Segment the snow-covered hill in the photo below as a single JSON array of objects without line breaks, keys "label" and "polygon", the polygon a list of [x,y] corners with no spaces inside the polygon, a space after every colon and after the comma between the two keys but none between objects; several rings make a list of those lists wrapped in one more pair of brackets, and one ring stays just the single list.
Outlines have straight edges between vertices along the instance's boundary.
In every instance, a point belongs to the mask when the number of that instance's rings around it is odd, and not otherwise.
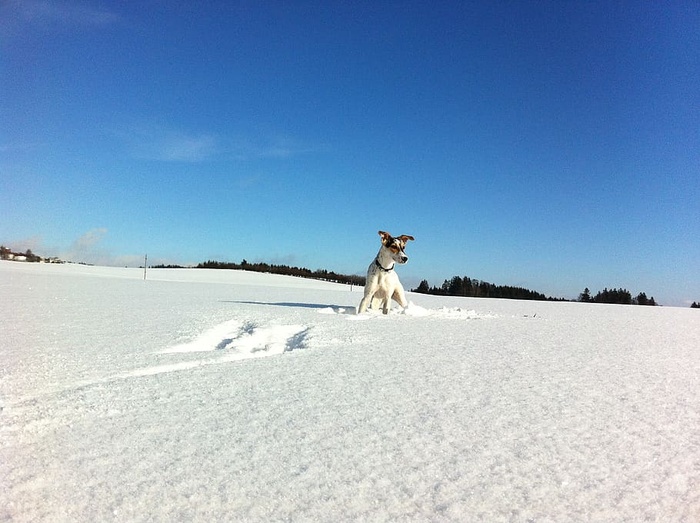
[{"label": "snow-covered hill", "polygon": [[684,309],[453,298],[408,294],[413,304],[405,313],[354,315],[362,289],[322,282],[246,272],[205,270],[150,270],[144,282],[142,270],[0,262],[0,490],[0,519],[16,521],[491,521],[700,521],[700,312]]}]

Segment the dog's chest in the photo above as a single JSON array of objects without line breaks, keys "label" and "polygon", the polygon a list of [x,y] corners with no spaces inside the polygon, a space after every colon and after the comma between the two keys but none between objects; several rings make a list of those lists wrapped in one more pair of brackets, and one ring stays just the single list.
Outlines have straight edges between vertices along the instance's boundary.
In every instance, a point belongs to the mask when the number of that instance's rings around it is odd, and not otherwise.
[{"label": "dog's chest", "polygon": [[395,285],[398,281],[398,276],[393,270],[389,271],[385,271],[380,269],[375,266],[371,266],[369,272],[369,278],[373,279],[377,282],[379,286],[391,286]]}]

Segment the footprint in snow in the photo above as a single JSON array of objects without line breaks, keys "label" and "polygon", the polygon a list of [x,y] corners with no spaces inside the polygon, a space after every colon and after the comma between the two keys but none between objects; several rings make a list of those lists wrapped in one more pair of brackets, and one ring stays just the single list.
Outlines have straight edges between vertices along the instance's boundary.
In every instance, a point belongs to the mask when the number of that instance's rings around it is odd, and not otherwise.
[{"label": "footprint in snow", "polygon": [[214,352],[218,356],[205,359],[186,361],[137,369],[120,377],[133,377],[146,376],[253,358],[272,356],[307,347],[309,328],[302,325],[270,325],[262,326],[254,322],[240,322],[233,320],[212,327],[190,342],[173,346],[160,352],[160,354],[178,354],[202,352]]}]

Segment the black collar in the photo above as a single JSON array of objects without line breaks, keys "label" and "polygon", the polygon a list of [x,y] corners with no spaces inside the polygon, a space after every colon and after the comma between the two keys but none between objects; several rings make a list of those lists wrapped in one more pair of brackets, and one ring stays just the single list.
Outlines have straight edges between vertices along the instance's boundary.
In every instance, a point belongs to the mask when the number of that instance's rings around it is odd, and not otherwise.
[{"label": "black collar", "polygon": [[394,266],[393,264],[389,269],[383,267],[380,263],[378,259],[379,258],[375,258],[375,265],[380,269],[385,272],[390,272],[393,270]]}]

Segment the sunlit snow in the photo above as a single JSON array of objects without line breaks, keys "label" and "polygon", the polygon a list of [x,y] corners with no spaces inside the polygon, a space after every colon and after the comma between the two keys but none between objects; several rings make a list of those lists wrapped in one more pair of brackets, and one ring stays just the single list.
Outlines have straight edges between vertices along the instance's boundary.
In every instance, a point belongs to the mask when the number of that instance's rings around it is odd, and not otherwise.
[{"label": "sunlit snow", "polygon": [[700,312],[690,309],[455,298],[407,294],[412,305],[405,311],[355,316],[362,289],[311,280],[238,271],[210,270],[149,270],[146,282],[142,270],[0,262],[0,519],[15,521],[545,521],[549,522],[616,521],[700,522]]}]

